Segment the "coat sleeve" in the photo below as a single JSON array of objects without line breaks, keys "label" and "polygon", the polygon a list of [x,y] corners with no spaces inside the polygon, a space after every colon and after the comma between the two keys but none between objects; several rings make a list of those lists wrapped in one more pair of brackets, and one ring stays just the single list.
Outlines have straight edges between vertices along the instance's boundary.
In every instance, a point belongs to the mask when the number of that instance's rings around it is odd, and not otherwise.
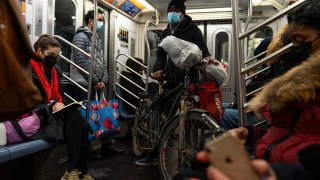
[{"label": "coat sleeve", "polygon": [[244,127],[247,128],[249,133],[247,139],[245,143],[245,145],[252,147],[254,147],[259,140],[267,133],[267,130],[256,126],[248,126]]},{"label": "coat sleeve", "polygon": [[108,82],[108,77],[109,79],[108,74],[108,69],[107,62],[105,61],[103,61],[103,76],[101,81],[105,83],[106,85]]},{"label": "coat sleeve", "polygon": [[195,44],[201,49],[202,53],[202,58],[206,58],[206,57],[210,56],[210,54],[207,46],[202,33],[200,29],[196,26],[195,31],[194,40],[193,38],[193,43]]},{"label": "coat sleeve", "polygon": [[[158,70],[163,70],[167,61],[167,54],[165,50],[163,48],[159,47],[158,46],[157,57],[157,58],[153,68],[153,72],[160,71]],[[161,38],[161,41],[166,37],[167,31],[166,29],[162,34],[160,40]]]},{"label": "coat sleeve", "polygon": [[[73,49],[73,61],[79,66],[88,72],[89,72],[90,66],[90,58],[89,58],[85,55],[79,51],[75,49]],[[90,38],[83,32],[81,32],[76,35],[75,36],[73,40],[73,44],[84,51],[88,53],[91,53],[89,52],[88,52],[86,47],[91,45],[87,44],[90,42],[88,38]],[[97,77],[93,72],[93,85],[97,84],[99,82]],[[89,77],[84,73],[80,71],[79,72],[81,75],[87,78]]]}]

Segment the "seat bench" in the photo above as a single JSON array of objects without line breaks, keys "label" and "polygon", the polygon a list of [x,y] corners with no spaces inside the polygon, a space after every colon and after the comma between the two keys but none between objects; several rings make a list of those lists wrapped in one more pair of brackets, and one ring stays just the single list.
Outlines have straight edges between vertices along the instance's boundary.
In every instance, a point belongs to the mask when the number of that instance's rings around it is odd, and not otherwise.
[{"label": "seat bench", "polygon": [[0,147],[0,163],[2,163],[19,158],[25,156],[44,150],[55,147],[56,146],[60,144],[61,143],[55,142],[49,142],[42,140],[31,140],[33,141],[23,142],[21,143],[8,145]]}]

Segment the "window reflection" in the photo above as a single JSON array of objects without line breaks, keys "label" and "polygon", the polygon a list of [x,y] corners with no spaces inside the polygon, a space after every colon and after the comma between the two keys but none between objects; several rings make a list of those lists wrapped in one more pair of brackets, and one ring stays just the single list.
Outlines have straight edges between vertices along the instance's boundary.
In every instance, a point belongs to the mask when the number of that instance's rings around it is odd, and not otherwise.
[{"label": "window reflection", "polygon": [[[163,31],[161,30],[148,30],[147,32],[147,36],[150,49],[150,58],[151,59],[147,60],[147,54],[145,54],[145,56],[148,64],[149,62],[150,64],[149,68],[150,67],[152,70],[157,57],[157,53],[158,45],[160,42],[160,37]],[[147,45],[145,48],[146,48],[145,53],[148,53],[147,49]]]},{"label": "window reflection", "polygon": [[[55,5],[55,19],[54,34],[62,37],[68,41],[71,42],[75,34],[75,23],[76,9],[74,3],[70,0],[56,0]],[[61,51],[62,55],[69,59],[71,59],[71,47],[60,40],[59,42],[61,45]],[[69,64],[61,60],[57,62],[57,64],[61,69],[64,72],[69,73]]]},{"label": "window reflection", "polygon": [[273,29],[268,26],[261,29],[255,33],[249,36],[248,43],[248,57],[249,59],[253,57],[254,55],[253,56],[254,51],[260,43],[263,40],[268,37],[272,37],[273,35]]},{"label": "window reflection", "polygon": [[221,61],[223,61],[227,63],[229,63],[229,35],[225,32],[220,32],[216,35],[215,48],[215,58]]}]

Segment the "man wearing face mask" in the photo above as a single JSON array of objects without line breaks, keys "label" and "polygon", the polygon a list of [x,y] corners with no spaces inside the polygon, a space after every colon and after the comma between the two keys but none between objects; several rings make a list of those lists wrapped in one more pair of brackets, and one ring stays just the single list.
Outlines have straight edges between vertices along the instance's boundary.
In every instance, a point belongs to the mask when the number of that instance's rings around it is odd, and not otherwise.
[{"label": "man wearing face mask", "polygon": [[[190,16],[186,15],[186,11],[185,0],[172,0],[169,4],[167,9],[168,15],[168,19],[169,23],[167,27],[163,32],[161,36],[161,40],[168,36],[172,35],[183,40],[196,44],[200,48],[202,52],[202,58],[206,58],[206,57],[210,56],[208,49],[203,37],[201,30],[195,25]],[[171,89],[177,86],[178,84],[183,83],[185,74],[185,70],[182,70],[175,66],[170,58],[167,62],[167,54],[164,49],[159,47],[158,53],[157,55],[157,59],[153,68],[155,78],[159,80],[161,79],[163,73],[167,75],[167,85],[164,89]]]},{"label": "man wearing face mask", "polygon": [[[103,57],[102,42],[97,36],[97,41],[95,53],[95,64],[93,77],[92,81],[93,87],[95,91],[103,91],[106,86],[108,82],[108,78],[107,63]],[[75,45],[84,51],[90,54],[92,49],[92,34],[94,23],[94,11],[92,10],[85,15],[84,19],[86,25],[82,26],[77,29],[75,37],[73,39],[73,44]],[[75,49],[73,49],[71,60],[85,70],[89,72],[90,62],[90,58],[89,58],[80,52]],[[88,76],[77,69],[71,65],[70,70],[70,77],[76,82],[82,86],[87,89],[88,87]],[[96,27],[98,32],[102,31],[104,26],[103,11],[100,9],[98,9],[98,14]],[[87,94],[83,92],[76,87],[74,88],[75,100],[80,101],[87,99]]]},{"label": "man wearing face mask", "polygon": [[[160,38],[161,40],[167,37],[172,35],[178,38],[195,44],[201,49],[202,53],[202,59],[210,56],[208,49],[203,37],[201,30],[197,26],[192,20],[190,16],[186,15],[186,11],[185,0],[172,0],[169,4],[167,9],[168,17],[168,26],[163,32]],[[167,82],[164,87],[164,93],[168,93],[170,90],[175,88],[179,84],[184,82],[184,78],[186,74],[186,70],[180,69],[173,64],[172,60],[167,58],[168,57],[166,52],[163,48],[159,47],[157,54],[157,58],[153,70],[155,79],[161,80],[163,74],[166,74],[166,78]],[[155,164],[155,155],[156,149],[146,156],[136,161],[136,164],[140,166],[146,166]],[[196,76],[193,76],[194,72],[190,70],[189,75],[191,82],[194,82]],[[169,112],[168,106],[164,106],[163,115],[165,115]],[[172,104],[173,99],[169,99],[165,104]]]},{"label": "man wearing face mask", "polygon": [[[103,91],[108,83],[108,78],[107,63],[104,59],[102,47],[102,41],[97,36],[95,55],[95,63],[92,81],[92,84],[94,89],[92,92],[91,97],[92,99],[96,91]],[[94,25],[94,17],[95,13],[92,9],[85,15],[84,20],[86,25],[82,26],[77,29],[76,34],[72,43],[87,53],[91,54],[92,48],[92,33]],[[78,65],[85,70],[89,72],[90,62],[90,58],[89,58],[80,52],[73,48],[72,61]],[[88,90],[88,76],[77,69],[73,65],[70,68],[70,77],[76,82]],[[102,148],[110,151],[114,153],[122,153],[125,151],[114,146],[113,145],[111,139],[102,141]],[[96,28],[98,32],[102,32],[104,24],[103,11],[100,9],[98,9],[98,14]],[[78,101],[87,100],[87,93],[83,92],[78,87],[74,87],[74,91],[75,99]],[[88,153],[89,157],[96,159],[100,159],[102,158],[100,154],[94,151],[90,145],[91,149]]]}]

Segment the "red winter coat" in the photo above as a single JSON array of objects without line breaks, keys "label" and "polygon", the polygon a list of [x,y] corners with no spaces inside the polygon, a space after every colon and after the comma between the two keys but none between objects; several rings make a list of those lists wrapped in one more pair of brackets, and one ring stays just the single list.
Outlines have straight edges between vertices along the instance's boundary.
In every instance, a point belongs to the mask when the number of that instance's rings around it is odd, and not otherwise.
[{"label": "red winter coat", "polygon": [[[250,135],[248,140],[252,142],[259,139],[256,149],[256,158],[264,158],[269,147],[270,153],[267,159],[271,162],[292,163],[298,163],[297,153],[303,148],[313,144],[320,144],[320,61],[320,51],[318,51],[300,65],[292,69],[282,76],[279,77],[270,82],[249,104],[251,110],[256,110],[262,106],[264,101],[269,107],[271,119],[271,127],[267,132],[257,128],[249,128]],[[287,135],[288,136],[271,148],[270,145]],[[294,117],[296,117],[297,122],[293,124]],[[292,134],[288,135],[290,129],[292,129]]]}]

